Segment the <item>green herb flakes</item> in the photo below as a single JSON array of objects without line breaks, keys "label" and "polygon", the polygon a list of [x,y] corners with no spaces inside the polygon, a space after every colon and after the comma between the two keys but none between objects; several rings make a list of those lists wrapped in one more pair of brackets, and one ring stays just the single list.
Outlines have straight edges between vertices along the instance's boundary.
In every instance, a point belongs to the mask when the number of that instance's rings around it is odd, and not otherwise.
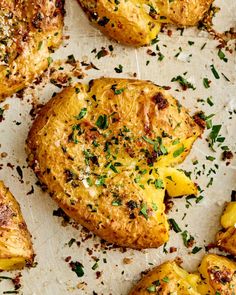
[{"label": "green herb flakes", "polygon": [[96,122],[96,126],[99,128],[104,130],[108,128],[108,119],[107,115],[103,114],[105,115],[100,115],[97,120]]},{"label": "green herb flakes", "polygon": [[213,64],[211,65],[210,66],[211,70],[213,74],[216,79],[220,79],[220,77]]},{"label": "green herb flakes", "polygon": [[206,89],[210,87],[210,85],[211,81],[207,78],[203,78],[203,84]]},{"label": "green herb flakes", "polygon": [[140,214],[144,216],[146,220],[147,218],[148,220],[147,206],[147,204],[146,203],[142,203],[140,211]]},{"label": "green herb flakes", "polygon": [[82,108],[79,114],[79,116],[78,114],[75,118],[78,120],[79,120],[85,117],[87,113],[87,108]]},{"label": "green herb flakes", "polygon": [[164,189],[164,185],[163,180],[159,179],[156,179],[154,182],[155,188],[158,189]]},{"label": "green herb flakes", "polygon": [[181,147],[173,152],[173,157],[175,158],[182,154],[183,153],[185,149],[184,145],[181,146]]},{"label": "green herb flakes", "polygon": [[195,254],[199,252],[200,250],[201,252],[202,247],[199,247],[195,246],[192,250],[192,254]]},{"label": "green herb flakes", "polygon": [[171,218],[168,220],[171,225],[172,229],[177,233],[181,232],[182,231],[179,226],[174,219]]},{"label": "green herb flakes", "polygon": [[84,274],[84,269],[83,265],[79,262],[77,261],[75,262],[71,261],[70,264],[70,266],[73,272],[75,272],[78,277],[82,277]]},{"label": "green herb flakes", "polygon": [[167,283],[171,280],[167,277],[164,277],[162,280],[163,282]]},{"label": "green herb flakes", "polygon": [[225,54],[220,48],[218,52],[218,57],[225,62],[229,61],[228,60],[225,56]]},{"label": "green herb flakes", "polygon": [[147,287],[147,291],[150,293],[155,293],[156,291],[156,286],[152,285]]}]

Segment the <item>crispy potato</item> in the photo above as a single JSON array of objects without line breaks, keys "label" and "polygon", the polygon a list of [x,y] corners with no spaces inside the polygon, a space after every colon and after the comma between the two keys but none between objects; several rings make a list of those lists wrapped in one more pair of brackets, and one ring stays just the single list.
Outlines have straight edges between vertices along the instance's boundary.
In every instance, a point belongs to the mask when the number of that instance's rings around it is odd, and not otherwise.
[{"label": "crispy potato", "polygon": [[236,256],[236,228],[234,227],[230,227],[226,230],[222,230],[216,235],[217,245],[220,249],[230,253]]},{"label": "crispy potato", "polygon": [[159,32],[161,27],[161,23],[173,23],[179,26],[190,26],[195,25],[200,21],[204,14],[209,8],[213,0],[176,0],[172,1],[166,0],[121,0],[117,1],[113,0],[77,0],[92,22],[98,26],[101,31],[121,43],[136,46],[148,45],[156,36]]},{"label": "crispy potato", "polygon": [[157,294],[162,295],[173,294],[188,295],[186,294],[197,295],[231,295],[236,293],[236,264],[228,259],[222,256],[211,254],[204,257],[199,268],[199,273],[190,274],[180,267],[173,261],[166,262],[147,273],[131,291],[128,295],[144,295]]},{"label": "crispy potato", "polygon": [[20,269],[24,267],[25,265],[30,266],[33,261],[34,255],[32,247],[31,237],[28,231],[27,227],[23,218],[21,212],[19,205],[13,196],[10,192],[4,185],[2,181],[0,181],[0,270],[7,270]]},{"label": "crispy potato", "polygon": [[41,74],[47,68],[50,61],[49,56],[49,49],[58,47],[62,39],[63,17],[63,10],[64,0],[28,0],[24,1],[6,0],[2,0],[0,4],[0,54],[0,102],[6,98],[30,84],[34,78]]},{"label": "crispy potato", "polygon": [[231,295],[236,293],[236,263],[222,256],[217,255],[213,254],[209,254],[204,257],[199,268],[199,272],[202,278],[202,280],[198,288],[199,293],[202,294],[217,295],[215,294],[226,295]]},{"label": "crispy potato", "polygon": [[167,176],[172,177],[176,185],[176,192],[188,194],[196,193],[194,184],[190,185],[190,180],[181,172],[174,169],[166,168],[182,162],[189,152],[193,143],[201,133],[200,128],[174,98],[161,88],[147,81],[102,78],[90,82],[89,87],[81,84],[65,89],[46,104],[35,121],[28,135],[27,145],[28,161],[42,183],[47,187],[50,194],[67,214],[87,228],[106,240],[122,246],[137,248],[157,247],[164,243],[168,240],[168,223],[164,213],[165,207],[163,203],[166,188],[173,192],[173,184],[166,180]]},{"label": "crispy potato", "polygon": [[174,261],[169,261],[157,267],[152,270],[142,279],[140,281],[132,290],[128,295],[135,295],[166,294],[176,294],[187,295],[189,294],[194,295],[198,295],[197,288],[197,284],[200,279],[199,275],[194,274],[190,274],[183,269],[178,266]]},{"label": "crispy potato", "polygon": [[217,244],[219,247],[221,249],[234,255],[236,255],[236,202],[232,202],[228,203],[221,218],[221,224],[224,228],[216,235]]}]

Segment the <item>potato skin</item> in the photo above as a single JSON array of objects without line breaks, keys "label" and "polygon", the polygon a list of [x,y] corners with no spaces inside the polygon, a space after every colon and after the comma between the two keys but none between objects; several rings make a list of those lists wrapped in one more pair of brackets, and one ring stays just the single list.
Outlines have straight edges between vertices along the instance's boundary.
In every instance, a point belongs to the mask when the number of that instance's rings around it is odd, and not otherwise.
[{"label": "potato skin", "polygon": [[113,0],[78,0],[82,8],[88,16],[91,21],[104,33],[121,43],[134,46],[141,46],[150,44],[151,40],[153,40],[160,31],[161,23],[172,23],[178,26],[192,26],[197,24],[202,18],[204,14],[209,8],[213,0],[175,0],[170,2],[169,0],[155,0],[151,1],[145,0],[121,0],[117,1]]},{"label": "potato skin", "polygon": [[[62,209],[75,220],[107,241],[123,246],[138,248],[158,247],[168,240],[168,224],[164,212],[165,208],[163,201],[165,190],[164,174],[163,169],[167,166],[172,166],[183,161],[197,137],[201,134],[201,130],[183,107],[179,109],[176,100],[161,88],[150,82],[135,80],[104,78],[90,81],[89,87],[79,84],[64,90],[47,103],[34,122],[27,139],[27,147],[28,161],[38,177]],[[160,150],[155,152],[148,139],[157,137],[168,150],[169,154],[162,156]],[[173,157],[175,151],[183,148],[182,153]],[[174,146],[171,142],[177,138],[181,141]],[[159,185],[153,184],[159,178]],[[179,129],[179,121],[183,122]]]},{"label": "potato skin", "polygon": [[30,84],[34,78],[41,74],[48,66],[49,49],[58,47],[61,43],[62,37],[64,6],[64,0],[28,0],[24,1],[2,0],[0,4],[0,25],[5,28],[0,33],[0,39],[5,41],[1,43],[0,66],[0,102],[6,98]]},{"label": "potato skin", "polygon": [[220,249],[230,253],[236,256],[236,228],[234,227],[230,227],[226,230],[222,230],[218,233],[216,238],[217,242],[217,245]]},{"label": "potato skin", "polygon": [[[2,181],[0,181],[0,270],[4,270],[13,269],[26,265],[30,266],[32,264],[34,256],[31,239],[30,233],[29,233],[25,222],[21,213],[20,207],[15,199],[8,189],[4,185]],[[1,260],[7,260],[11,261],[11,259],[19,261],[19,265],[13,265],[5,263],[7,267],[2,268]]]}]

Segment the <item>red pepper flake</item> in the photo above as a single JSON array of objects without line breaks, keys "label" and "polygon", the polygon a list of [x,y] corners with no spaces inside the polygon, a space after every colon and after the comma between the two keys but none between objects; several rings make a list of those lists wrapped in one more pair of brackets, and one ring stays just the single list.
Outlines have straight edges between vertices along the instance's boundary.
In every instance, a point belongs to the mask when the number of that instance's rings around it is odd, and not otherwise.
[{"label": "red pepper flake", "polygon": [[173,32],[171,32],[173,31],[169,29],[167,30],[167,34],[170,38],[171,37]]},{"label": "red pepper flake", "polygon": [[71,256],[67,256],[65,259],[65,262],[69,262],[70,261],[72,257]]}]

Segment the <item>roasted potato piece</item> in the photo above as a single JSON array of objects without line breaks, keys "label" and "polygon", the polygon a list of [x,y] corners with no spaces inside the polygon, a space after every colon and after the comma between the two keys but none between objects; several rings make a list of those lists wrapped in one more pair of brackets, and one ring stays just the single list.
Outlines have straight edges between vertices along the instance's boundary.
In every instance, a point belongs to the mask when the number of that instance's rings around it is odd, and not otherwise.
[{"label": "roasted potato piece", "polygon": [[19,205],[13,196],[10,192],[4,185],[2,181],[0,181],[0,270],[9,270],[20,269],[24,267],[25,265],[30,266],[33,261],[34,255],[32,247],[31,237],[28,231],[27,227],[23,218],[21,212]]},{"label": "roasted potato piece", "polygon": [[205,295],[231,295],[236,293],[236,264],[228,259],[222,256],[211,254],[204,257],[199,268],[199,273],[190,274],[180,267],[173,261],[166,262],[147,273],[132,290],[128,295],[143,295],[156,294],[160,295],[173,294],[188,295],[186,294]]},{"label": "roasted potato piece", "polygon": [[135,80],[102,78],[90,82],[89,87],[81,84],[65,89],[46,104],[35,121],[29,133],[27,144],[28,161],[40,180],[48,189],[51,195],[66,213],[87,228],[106,240],[122,246],[137,248],[157,247],[164,243],[168,240],[168,224],[164,213],[165,207],[163,203],[166,188],[173,192],[173,184],[166,180],[167,176],[172,177],[176,185],[176,192],[189,194],[196,193],[194,184],[190,185],[190,180],[180,171],[166,167],[172,166],[183,161],[189,152],[193,143],[201,133],[200,128],[174,98],[161,88],[150,82]]},{"label": "roasted potato piece", "polygon": [[179,26],[189,26],[196,25],[210,6],[213,0],[176,0],[172,1],[166,0],[121,0],[117,1],[113,0],[78,0],[78,1],[83,9],[89,17],[91,21],[97,25],[101,31],[121,43],[136,46],[148,45],[156,36],[158,34],[161,27],[161,23],[173,23]]},{"label": "roasted potato piece", "polygon": [[199,275],[194,274],[190,274],[183,269],[178,266],[174,261],[169,261],[171,262],[166,262],[150,271],[132,290],[128,295],[135,295],[166,294],[176,294],[187,295],[189,294],[194,295],[198,295],[197,288],[197,284],[200,279]]},{"label": "roasted potato piece", "polygon": [[217,295],[215,294],[226,295],[231,295],[236,293],[236,263],[222,256],[217,255],[213,254],[209,254],[204,257],[199,268],[199,270],[202,280],[198,288],[199,293],[202,294]]},{"label": "roasted potato piece", "polygon": [[216,235],[217,244],[219,247],[221,249],[234,255],[236,255],[236,202],[232,202],[228,203],[221,218],[221,224],[224,228]]},{"label": "roasted potato piece", "polygon": [[30,84],[34,78],[41,74],[48,66],[50,62],[49,54],[49,49],[58,47],[62,39],[64,0],[27,0],[23,1],[7,0],[2,0],[0,3],[0,75],[0,102],[6,98]]}]

